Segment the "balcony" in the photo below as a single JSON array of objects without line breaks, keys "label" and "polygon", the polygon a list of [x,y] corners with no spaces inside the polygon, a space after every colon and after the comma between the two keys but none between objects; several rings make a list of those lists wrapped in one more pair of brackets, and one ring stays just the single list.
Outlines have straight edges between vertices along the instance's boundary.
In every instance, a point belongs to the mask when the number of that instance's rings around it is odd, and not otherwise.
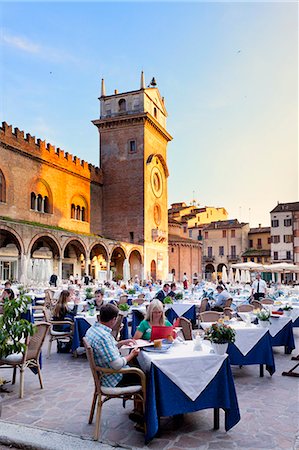
[{"label": "balcony", "polygon": [[215,262],[215,256],[203,256],[203,262],[206,263],[211,262]]},{"label": "balcony", "polygon": [[239,262],[240,260],[239,256],[237,255],[227,255],[227,260],[230,262]]}]

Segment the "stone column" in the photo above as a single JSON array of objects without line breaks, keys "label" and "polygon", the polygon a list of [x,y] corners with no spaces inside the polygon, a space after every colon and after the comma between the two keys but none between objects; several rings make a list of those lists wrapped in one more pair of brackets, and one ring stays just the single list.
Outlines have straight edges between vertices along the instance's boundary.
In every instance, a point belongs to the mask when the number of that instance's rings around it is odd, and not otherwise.
[{"label": "stone column", "polygon": [[58,271],[57,275],[60,283],[61,281],[62,283],[62,258],[58,258]]},{"label": "stone column", "polygon": [[18,271],[19,277],[20,282],[25,284],[26,286],[27,282],[28,263],[28,255],[26,254],[21,254],[20,263],[20,267],[18,267]]}]

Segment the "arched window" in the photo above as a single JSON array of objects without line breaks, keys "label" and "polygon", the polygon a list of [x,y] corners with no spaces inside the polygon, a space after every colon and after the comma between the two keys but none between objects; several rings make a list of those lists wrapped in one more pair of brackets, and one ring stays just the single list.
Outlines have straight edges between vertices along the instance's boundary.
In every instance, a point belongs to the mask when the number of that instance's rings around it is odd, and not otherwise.
[{"label": "arched window", "polygon": [[75,217],[76,209],[74,204],[72,204],[71,207],[71,218],[74,219],[75,219]]},{"label": "arched window", "polygon": [[37,200],[37,211],[42,212],[43,210],[43,200],[41,195],[39,194],[38,193]]},{"label": "arched window", "polygon": [[32,210],[35,210],[36,208],[36,196],[34,192],[31,192],[30,203],[31,206],[30,206]]},{"label": "arched window", "polygon": [[4,176],[1,170],[0,171],[0,202],[5,202],[6,200],[6,184]]},{"label": "arched window", "polygon": [[81,209],[79,205],[76,207],[76,220],[80,220],[81,219],[80,214],[81,216],[80,212],[81,214]]},{"label": "arched window", "polygon": [[86,221],[86,214],[85,207],[82,207],[81,212],[81,219],[82,221]]},{"label": "arched window", "polygon": [[49,213],[50,211],[50,207],[49,200],[48,196],[45,196],[43,200],[44,202],[44,211],[45,213]]},{"label": "arched window", "polygon": [[125,112],[126,110],[126,100],[124,99],[120,99],[118,103],[119,105],[119,112]]}]

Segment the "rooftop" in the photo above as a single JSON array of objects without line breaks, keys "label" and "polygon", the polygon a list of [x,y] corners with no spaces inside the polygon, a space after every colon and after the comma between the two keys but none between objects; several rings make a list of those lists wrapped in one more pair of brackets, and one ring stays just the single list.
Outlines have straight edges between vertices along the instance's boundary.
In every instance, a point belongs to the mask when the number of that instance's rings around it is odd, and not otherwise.
[{"label": "rooftop", "polygon": [[293,211],[299,211],[299,202],[292,202],[288,203],[278,203],[276,207],[272,210],[271,209],[270,213],[278,212]]}]

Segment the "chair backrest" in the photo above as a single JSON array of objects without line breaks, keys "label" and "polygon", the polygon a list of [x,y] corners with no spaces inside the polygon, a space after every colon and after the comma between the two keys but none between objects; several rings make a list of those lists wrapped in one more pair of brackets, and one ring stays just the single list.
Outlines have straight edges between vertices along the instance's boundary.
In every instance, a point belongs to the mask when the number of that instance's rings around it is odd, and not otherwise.
[{"label": "chair backrest", "polygon": [[119,334],[123,319],[124,316],[122,314],[118,314],[118,316],[114,326],[111,333],[113,337],[117,340]]},{"label": "chair backrest", "polygon": [[223,315],[229,317],[229,319],[231,319],[233,314],[233,310],[229,307],[224,307],[223,310]]},{"label": "chair backrest", "polygon": [[232,298],[228,298],[225,303],[224,308],[230,308],[230,307],[232,303]]},{"label": "chair backrest", "polygon": [[265,304],[272,305],[274,304],[274,300],[273,300],[269,298],[265,298],[261,300],[261,304]]},{"label": "chair backrest", "polygon": [[30,336],[26,355],[26,360],[34,359],[37,360],[39,356],[41,349],[47,333],[50,327],[50,323],[45,322],[41,322],[35,325],[37,330],[36,331],[34,335]]},{"label": "chair backrest", "polygon": [[201,304],[199,308],[199,313],[205,312],[207,308],[208,304],[208,298],[203,298],[201,302]]},{"label": "chair backrest", "polygon": [[191,323],[188,319],[184,317],[180,317],[180,325],[182,328],[182,332],[185,340],[192,340],[192,327]]},{"label": "chair backrest", "polygon": [[215,322],[219,320],[219,318],[223,316],[223,313],[215,311],[208,311],[200,313],[200,320],[203,322]]},{"label": "chair backrest", "polygon": [[128,296],[126,295],[121,295],[119,299],[119,303],[117,304],[123,304],[127,303],[128,299]]},{"label": "chair backrest", "polygon": [[260,302],[257,300],[253,300],[251,303],[254,309],[262,309],[262,305],[261,302]]},{"label": "chair backrest", "polygon": [[240,312],[249,312],[253,311],[254,307],[253,305],[247,304],[243,304],[245,305],[241,305],[237,307],[237,311]]},{"label": "chair backrest", "polygon": [[46,322],[50,323],[52,319],[52,313],[50,309],[46,307],[44,309],[44,313],[46,321]]},{"label": "chair backrest", "polygon": [[96,390],[99,394],[101,387],[99,373],[97,372],[96,367],[97,367],[95,363],[94,357],[93,350],[91,346],[85,337],[83,337],[83,342],[86,352],[87,357],[90,367],[94,381]]},{"label": "chair backrest", "polygon": [[145,298],[145,294],[144,293],[140,293],[139,295],[138,293],[138,299],[144,299]]}]

